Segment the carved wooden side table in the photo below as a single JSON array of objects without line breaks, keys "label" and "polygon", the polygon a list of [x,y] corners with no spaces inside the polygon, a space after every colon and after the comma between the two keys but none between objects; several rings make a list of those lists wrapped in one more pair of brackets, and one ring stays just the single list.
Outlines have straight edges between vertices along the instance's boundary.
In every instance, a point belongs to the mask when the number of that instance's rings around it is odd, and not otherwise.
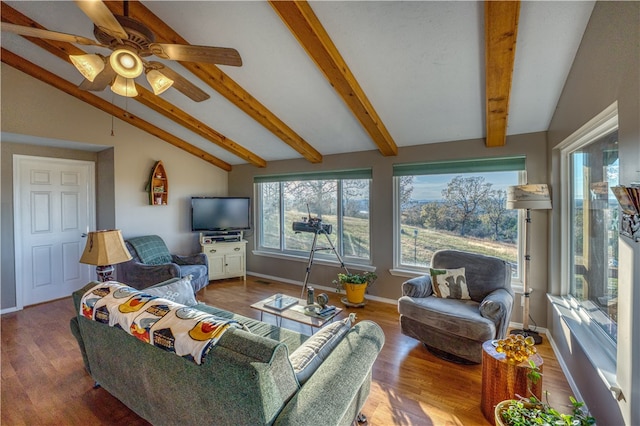
[{"label": "carved wooden side table", "polygon": [[[481,408],[483,414],[490,423],[495,425],[494,412],[495,406],[501,401],[509,399],[519,399],[518,395],[525,397],[531,396],[530,392],[540,399],[542,391],[542,378],[535,384],[530,383],[530,390],[528,389],[527,374],[531,369],[527,360],[519,364],[511,364],[506,361],[506,354],[497,352],[491,340],[483,343],[482,366],[482,385]],[[530,357],[542,374],[543,361],[539,354]]]}]

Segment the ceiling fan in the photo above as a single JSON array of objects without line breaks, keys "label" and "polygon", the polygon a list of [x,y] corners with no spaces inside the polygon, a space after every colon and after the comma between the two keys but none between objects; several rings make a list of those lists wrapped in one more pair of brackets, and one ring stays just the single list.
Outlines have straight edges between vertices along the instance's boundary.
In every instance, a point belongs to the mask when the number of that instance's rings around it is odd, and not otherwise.
[{"label": "ceiling fan", "polygon": [[163,63],[156,61],[149,61],[145,58],[153,55],[163,59],[182,61],[201,62],[234,66],[242,66],[242,61],[238,52],[232,48],[162,43],[156,43],[154,33],[140,22],[128,17],[128,1],[124,2],[124,16],[114,15],[101,0],[86,1],[75,0],[76,5],[89,17],[94,24],[95,40],[80,36],[2,22],[0,29],[20,35],[106,48],[113,52],[107,57],[100,54],[69,55],[71,62],[86,79],[78,86],[84,90],[101,91],[110,85],[113,92],[126,97],[134,97],[138,95],[134,80],[144,72],[148,82],[157,96],[172,86],[185,95],[197,102],[208,99],[209,95]]}]

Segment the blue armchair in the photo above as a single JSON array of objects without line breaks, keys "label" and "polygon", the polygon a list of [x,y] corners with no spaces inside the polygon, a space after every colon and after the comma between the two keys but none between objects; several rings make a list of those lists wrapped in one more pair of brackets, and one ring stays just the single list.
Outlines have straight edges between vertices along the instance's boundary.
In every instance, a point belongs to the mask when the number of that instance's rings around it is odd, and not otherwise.
[{"label": "blue armchair", "polygon": [[175,277],[184,277],[188,275],[192,276],[191,284],[195,293],[208,284],[208,263],[207,256],[203,253],[198,253],[186,256],[172,255],[161,237],[153,235],[129,238],[124,242],[132,257],[132,260],[118,265],[118,281],[140,290]]}]

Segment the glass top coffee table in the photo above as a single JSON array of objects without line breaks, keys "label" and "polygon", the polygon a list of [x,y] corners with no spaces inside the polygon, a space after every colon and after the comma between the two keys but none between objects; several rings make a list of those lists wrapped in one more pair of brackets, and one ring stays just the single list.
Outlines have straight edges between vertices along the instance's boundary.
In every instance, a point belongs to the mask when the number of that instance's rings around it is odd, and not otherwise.
[{"label": "glass top coffee table", "polygon": [[310,326],[312,334],[315,328],[319,328],[331,321],[342,312],[341,308],[337,307],[331,312],[325,316],[313,315],[309,315],[305,313],[306,300],[301,299],[297,299],[297,303],[284,309],[277,309],[269,306],[277,296],[274,295],[250,305],[250,307],[260,311],[260,320],[262,321],[264,312],[276,316],[276,325],[281,327],[282,319],[290,320]]}]

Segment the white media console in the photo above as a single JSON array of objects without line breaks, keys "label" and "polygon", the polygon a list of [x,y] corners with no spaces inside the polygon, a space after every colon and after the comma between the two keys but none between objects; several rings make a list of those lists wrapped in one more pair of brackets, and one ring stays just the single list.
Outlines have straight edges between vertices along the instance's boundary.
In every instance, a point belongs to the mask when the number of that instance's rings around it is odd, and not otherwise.
[{"label": "white media console", "polygon": [[207,255],[209,266],[209,280],[214,280],[237,277],[242,277],[246,281],[246,247],[247,241],[243,240],[243,235],[242,231],[228,231],[230,232],[200,233],[200,243],[202,248],[202,252]]}]

